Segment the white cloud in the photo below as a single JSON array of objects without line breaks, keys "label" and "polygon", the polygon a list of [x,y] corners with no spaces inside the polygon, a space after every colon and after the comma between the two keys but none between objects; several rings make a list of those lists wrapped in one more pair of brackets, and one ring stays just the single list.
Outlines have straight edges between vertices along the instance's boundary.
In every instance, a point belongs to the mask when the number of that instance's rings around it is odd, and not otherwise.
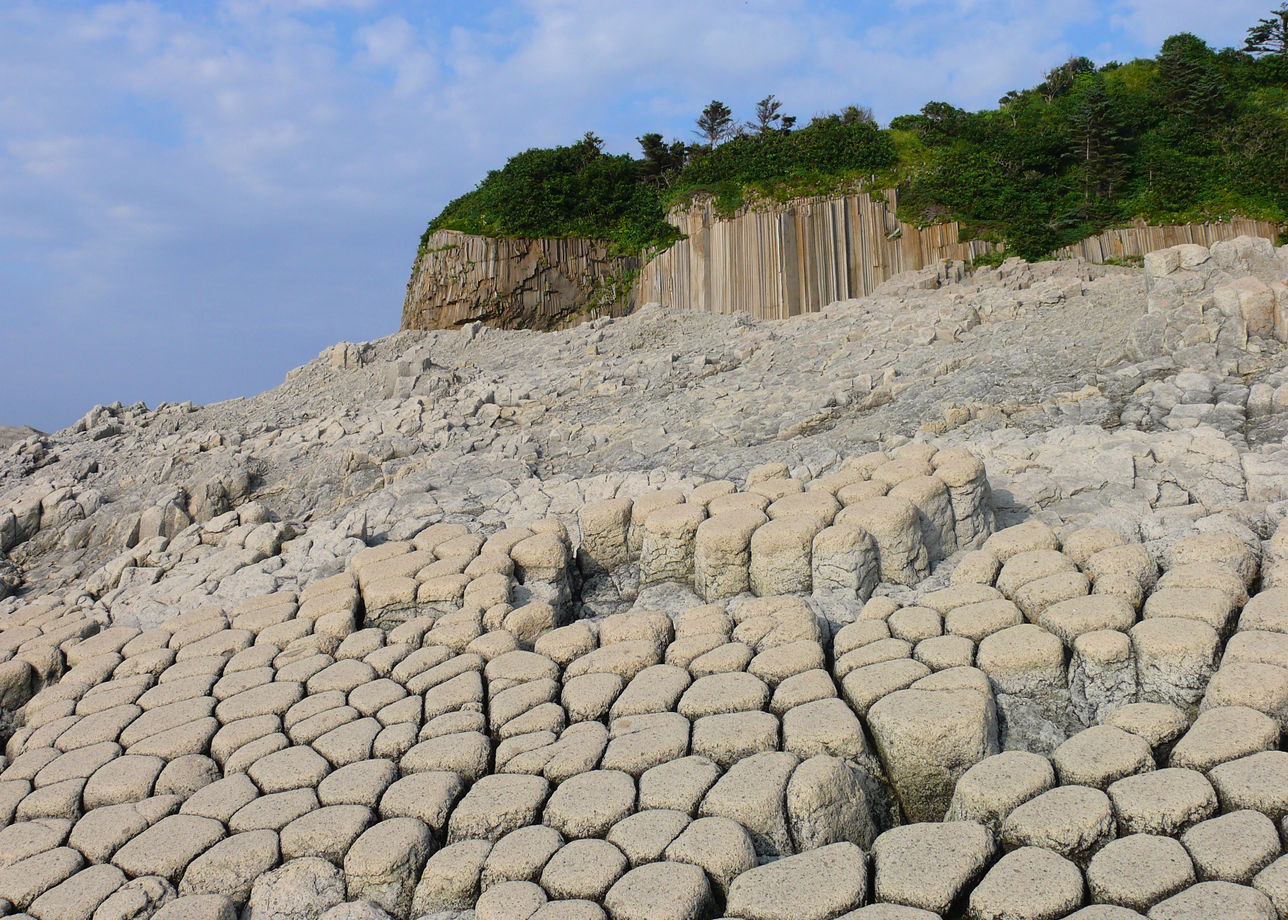
[{"label": "white cloud", "polygon": [[[894,4],[761,0],[659,0],[645,4],[571,0],[502,0],[487,6],[395,0],[219,0],[212,6],[127,0],[72,8],[27,0],[0,5],[0,327],[0,363],[31,397],[0,387],[0,423],[65,424],[96,401],[218,398],[260,390],[334,340],[375,337],[393,331],[416,238],[433,212],[519,148],[571,141],[590,128],[624,152],[644,130],[688,138],[693,117],[710,98],[723,98],[744,119],[757,99],[772,91],[801,118],[854,103],[869,104],[885,119],[939,97],[969,108],[990,105],[1006,89],[1036,83],[1043,69],[1082,48],[1068,36],[1104,23],[1104,42],[1116,41],[1111,24],[1140,42],[1185,27],[1202,32],[1211,13],[1195,0],[1137,0],[1109,5],[1091,0],[898,0]],[[1254,22],[1267,0],[1233,0],[1222,15]]]},{"label": "white cloud", "polygon": [[1181,32],[1193,32],[1201,35],[1214,47],[1242,47],[1247,28],[1254,23],[1272,7],[1272,0],[1231,0],[1215,5],[1209,0],[1121,0],[1110,18],[1112,23],[1137,39],[1147,49],[1155,49],[1166,37]]}]

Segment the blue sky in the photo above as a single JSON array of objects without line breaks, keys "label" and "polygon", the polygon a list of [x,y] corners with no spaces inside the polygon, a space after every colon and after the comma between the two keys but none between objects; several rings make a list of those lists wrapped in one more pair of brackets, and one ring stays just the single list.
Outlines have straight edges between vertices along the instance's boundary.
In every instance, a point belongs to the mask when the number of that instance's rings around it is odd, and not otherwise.
[{"label": "blue sky", "polygon": [[594,129],[614,152],[635,151],[634,137],[651,129],[688,139],[695,114],[712,98],[724,99],[742,118],[769,91],[803,119],[853,103],[871,106],[881,122],[937,98],[968,108],[991,106],[1007,89],[1034,85],[1046,68],[1077,53],[1101,62],[1152,54],[1166,35],[1192,30],[1216,46],[1236,45],[1273,0],[956,0],[896,0],[892,3],[743,0],[408,2],[386,0],[227,0],[106,3],[0,0],[0,424],[30,424],[48,430],[68,425],[95,403],[217,400],[260,392],[337,340],[369,340],[395,332],[417,238],[431,215],[518,149],[569,142]]}]

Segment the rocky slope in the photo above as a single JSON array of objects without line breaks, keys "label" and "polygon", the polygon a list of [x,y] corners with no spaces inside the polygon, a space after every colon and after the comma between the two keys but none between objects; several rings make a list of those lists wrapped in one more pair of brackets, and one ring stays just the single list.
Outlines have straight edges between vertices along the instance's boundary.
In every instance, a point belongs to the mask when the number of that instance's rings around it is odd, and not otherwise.
[{"label": "rocky slope", "polygon": [[551,334],[466,327],[334,346],[267,394],[217,405],[98,406],[69,430],[16,442],[0,461],[0,546],[8,558],[0,609],[0,908],[44,920],[55,918],[820,918],[1267,918],[1288,916],[1288,751],[1288,526],[1288,250],[1246,239],[1154,252],[1141,271],[1068,261],[965,272],[955,263],[892,279],[870,296],[783,321],[648,308]]}]

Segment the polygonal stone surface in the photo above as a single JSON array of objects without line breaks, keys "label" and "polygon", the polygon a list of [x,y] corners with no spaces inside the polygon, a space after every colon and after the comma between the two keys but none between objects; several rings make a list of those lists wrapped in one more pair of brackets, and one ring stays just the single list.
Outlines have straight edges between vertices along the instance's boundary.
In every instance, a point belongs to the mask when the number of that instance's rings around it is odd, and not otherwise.
[{"label": "polygonal stone surface", "polygon": [[1060,920],[1083,903],[1083,877],[1077,866],[1048,849],[1026,845],[1008,854],[992,867],[969,897],[969,918],[976,920]]},{"label": "polygonal stone surface", "polygon": [[668,845],[663,855],[668,860],[687,863],[703,868],[725,897],[729,886],[736,877],[757,865],[756,853],[749,834],[738,822],[722,817],[704,817],[694,821],[673,841]]},{"label": "polygonal stone surface", "polygon": [[1003,822],[1002,837],[1008,847],[1044,847],[1076,862],[1083,863],[1097,850],[1115,836],[1115,824],[1109,798],[1103,791],[1081,786],[1064,786],[1050,790],[1014,809]]},{"label": "polygonal stone surface", "polygon": [[1168,768],[1125,778],[1110,785],[1107,790],[1117,816],[1118,827],[1122,834],[1155,834],[1169,836],[1178,835],[1186,828],[1217,814],[1218,800],[1210,782],[1200,772],[1179,768]]},{"label": "polygonal stone surface", "polygon": [[750,834],[757,853],[763,855],[779,855],[791,852],[792,846],[785,807],[786,790],[792,774],[799,762],[795,755],[779,752],[770,752],[752,756],[736,764],[713,785],[702,800],[699,813],[704,817],[717,816],[729,818],[741,824]]},{"label": "polygonal stone surface", "polygon": [[1155,905],[1148,913],[1149,920],[1207,920],[1218,917],[1222,920],[1275,920],[1275,912],[1268,898],[1261,892],[1253,888],[1226,882],[1201,882]]},{"label": "polygonal stone surface", "polygon": [[427,826],[416,818],[392,818],[373,825],[349,849],[343,862],[349,899],[370,899],[395,916],[407,916],[412,906],[413,894],[427,859],[434,849],[434,841]]},{"label": "polygonal stone surface", "polygon": [[874,899],[916,907],[944,914],[971,889],[987,868],[996,850],[993,833],[982,825],[966,821],[951,821],[944,823],[913,824],[892,829],[880,835],[872,846],[872,858],[874,862]]},{"label": "polygonal stone surface", "polygon": [[224,839],[196,858],[188,867],[178,888],[180,895],[220,895],[240,903],[246,902],[256,879],[277,866],[279,858],[278,835],[271,831],[265,830],[236,835]]},{"label": "polygonal stone surface", "polygon": [[1101,725],[1086,729],[1074,735],[1060,745],[1052,755],[1051,760],[1061,785],[1083,785],[1103,789],[1122,777],[1155,769],[1150,747],[1144,739],[1112,726]]},{"label": "polygonal stone surface", "polygon": [[685,828],[692,821],[687,814],[674,810],[655,809],[636,812],[620,821],[608,832],[606,839],[620,849],[633,867],[659,860],[666,848]]},{"label": "polygonal stone surface", "polygon": [[1180,839],[1194,861],[1197,877],[1202,881],[1222,881],[1245,884],[1280,855],[1280,844],[1277,830],[1273,822],[1258,812],[1243,810],[1220,816],[1194,825],[1181,834]]},{"label": "polygonal stone surface", "polygon": [[1052,788],[1055,784],[1055,774],[1049,759],[1037,754],[1019,751],[1007,751],[986,758],[966,771],[956,783],[946,820],[961,820],[978,822],[988,827],[995,833],[1000,832],[1002,823],[1014,808]]},{"label": "polygonal stone surface", "polygon": [[743,873],[734,880],[729,889],[726,914],[748,920],[776,920],[790,916],[795,920],[827,920],[862,905],[867,895],[867,859],[863,851],[851,843],[837,843],[807,853],[787,857]]},{"label": "polygonal stone surface", "polygon": [[173,884],[177,883],[190,862],[226,836],[227,831],[218,821],[193,815],[170,815],[148,828],[118,850],[112,858],[112,863],[132,877],[155,875],[165,878]]},{"label": "polygonal stone surface", "polygon": [[1212,708],[1200,714],[1188,731],[1174,746],[1169,757],[1169,766],[1184,767],[1205,772],[1222,763],[1277,747],[1280,731],[1279,726],[1265,714],[1241,706]]},{"label": "polygonal stone surface", "polygon": [[376,820],[374,810],[362,805],[343,804],[323,807],[299,817],[283,827],[280,833],[280,847],[284,858],[319,857],[340,865],[351,846]]},{"label": "polygonal stone surface", "polygon": [[1184,847],[1173,838],[1144,834],[1133,834],[1110,842],[1092,857],[1086,875],[1092,901],[1122,906],[1144,912],[1158,902],[1194,884],[1196,879],[1192,862]]},{"label": "polygonal stone surface", "polygon": [[1217,793],[1222,809],[1227,812],[1248,809],[1259,811],[1277,823],[1288,814],[1288,751],[1266,751],[1218,765],[1209,771],[1208,776]]},{"label": "polygonal stone surface", "polygon": [[506,834],[521,827],[537,823],[549,793],[549,784],[542,776],[492,774],[479,780],[461,800],[452,813],[448,827],[448,843],[471,838],[487,839],[494,842]]},{"label": "polygonal stone surface", "polygon": [[118,867],[107,865],[94,865],[81,870],[60,884],[48,889],[28,905],[28,911],[34,918],[55,920],[90,920],[100,904],[127,882],[126,878]]},{"label": "polygonal stone surface", "polygon": [[316,917],[345,900],[345,883],[340,869],[328,862],[314,858],[303,858],[290,861],[256,879],[253,883],[246,910],[246,920],[293,920],[298,917]]},{"label": "polygonal stone surface", "polygon": [[570,839],[604,836],[611,827],[634,810],[636,798],[635,783],[627,773],[610,770],[596,770],[575,776],[562,783],[551,795],[545,809],[543,822]]},{"label": "polygonal stone surface", "polygon": [[996,721],[990,699],[971,691],[939,691],[903,690],[889,695],[872,707],[868,715],[869,726],[886,772],[898,795],[903,812],[910,821],[941,820],[949,807],[956,781],[967,769],[997,751]]},{"label": "polygonal stone surface", "polygon": [[604,904],[613,920],[701,920],[711,908],[713,900],[707,875],[697,866],[676,862],[656,862],[630,870],[614,883],[604,898]]},{"label": "polygonal stone surface", "polygon": [[428,859],[415,889],[412,901],[413,916],[452,910],[460,911],[472,907],[479,897],[481,872],[492,846],[488,840],[470,839],[451,845],[437,851]]},{"label": "polygonal stone surface", "polygon": [[602,900],[613,884],[624,874],[628,867],[626,857],[613,844],[597,839],[572,840],[552,856],[542,871],[540,884],[553,899],[569,899]]}]

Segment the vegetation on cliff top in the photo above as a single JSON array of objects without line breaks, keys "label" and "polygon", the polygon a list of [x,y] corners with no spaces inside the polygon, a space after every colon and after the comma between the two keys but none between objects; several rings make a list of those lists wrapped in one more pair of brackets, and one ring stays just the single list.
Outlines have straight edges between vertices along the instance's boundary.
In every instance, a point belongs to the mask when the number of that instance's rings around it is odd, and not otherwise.
[{"label": "vegetation on cliff top", "polygon": [[1034,259],[1100,230],[1141,217],[1152,222],[1180,222],[1246,216],[1288,222],[1288,9],[1287,5],[1249,31],[1246,49],[1215,51],[1190,33],[1170,37],[1155,57],[1097,67],[1086,58],[1074,58],[1050,70],[1038,87],[1006,93],[996,109],[970,112],[936,101],[880,130],[860,107],[815,118],[798,130],[772,95],[760,102],[754,121],[738,127],[724,103],[712,102],[697,120],[704,143],[667,142],[657,133],[639,137],[643,157],[605,154],[593,133],[572,146],[526,150],[486,176],[477,188],[450,203],[429,225],[421,244],[439,228],[491,235],[599,237],[614,241],[627,253],[670,244],[679,234],[665,219],[666,210],[699,194],[712,195],[721,210],[734,210],[746,200],[832,193],[857,186],[899,189],[899,217],[918,225],[958,219],[965,235],[1005,241],[1008,252]]}]

